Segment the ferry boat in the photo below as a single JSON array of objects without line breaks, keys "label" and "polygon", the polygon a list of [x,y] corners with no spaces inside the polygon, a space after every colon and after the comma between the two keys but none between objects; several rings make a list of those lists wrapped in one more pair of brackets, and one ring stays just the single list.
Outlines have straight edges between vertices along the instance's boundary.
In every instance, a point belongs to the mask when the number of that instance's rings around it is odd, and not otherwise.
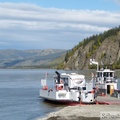
[{"label": "ferry boat", "polygon": [[74,73],[67,74],[65,73],[61,73],[61,74],[57,71],[56,70],[56,75],[53,80],[54,80],[54,84],[53,88],[49,88],[46,84],[46,79],[42,79],[41,82],[42,88],[40,90],[40,97],[41,97],[48,100],[62,102],[73,102],[90,103],[94,103],[95,101],[95,97],[93,87],[93,83],[89,82],[91,83],[86,83],[85,78],[85,76],[83,75],[78,74]]},{"label": "ferry boat", "polygon": [[107,68],[103,69],[104,68],[99,69],[99,65],[98,62],[95,61],[95,59],[90,59],[90,64],[96,64],[97,66],[97,68],[96,75],[93,76],[93,80],[96,88],[98,91],[98,95],[104,95],[102,96],[107,95],[113,95],[114,93],[119,91],[117,87],[117,83],[118,81],[116,76],[115,78],[115,71],[108,69]]}]

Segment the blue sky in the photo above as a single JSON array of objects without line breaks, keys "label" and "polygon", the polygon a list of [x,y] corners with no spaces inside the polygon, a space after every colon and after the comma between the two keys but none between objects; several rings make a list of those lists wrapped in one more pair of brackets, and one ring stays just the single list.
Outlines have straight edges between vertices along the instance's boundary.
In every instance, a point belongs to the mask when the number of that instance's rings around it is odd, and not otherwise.
[{"label": "blue sky", "polygon": [[53,49],[70,49],[72,48],[85,38],[90,36],[94,34],[98,34],[103,32],[107,30],[120,25],[120,0],[0,0],[0,49],[48,49],[52,48]]},{"label": "blue sky", "polygon": [[112,11],[120,10],[120,8],[119,4],[118,4],[120,0],[0,0],[0,2],[7,2],[22,3],[29,3],[38,5],[42,7],[52,7],[57,8],[72,9],[86,9],[97,10],[95,9],[104,10],[109,10],[107,11],[111,10],[109,11],[113,10]]}]

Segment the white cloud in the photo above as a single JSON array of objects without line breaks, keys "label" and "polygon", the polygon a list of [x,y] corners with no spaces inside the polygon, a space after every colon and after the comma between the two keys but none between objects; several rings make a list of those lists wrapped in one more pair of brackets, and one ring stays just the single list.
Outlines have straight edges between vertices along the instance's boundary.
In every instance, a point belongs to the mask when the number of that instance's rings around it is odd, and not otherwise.
[{"label": "white cloud", "polygon": [[[115,27],[119,25],[120,15],[119,13],[117,13],[105,11],[95,10],[97,11],[85,10],[70,10],[66,9],[48,8],[43,8],[36,5],[30,4],[25,4],[5,3],[0,3],[0,43],[6,42],[9,43],[9,41],[12,45],[11,47],[15,47],[18,48],[17,45],[18,41],[19,43],[19,48],[22,47],[20,44],[23,45],[23,41],[25,46],[26,43],[26,48],[35,48],[35,46],[39,47],[40,48],[60,48],[64,44],[64,48],[70,49],[72,47],[76,44],[80,42],[83,38],[88,37],[87,35],[90,35],[99,33],[109,29],[110,28]],[[31,46],[28,46],[28,41],[29,42],[34,42],[34,44],[29,44]],[[10,46],[7,45],[7,47],[10,47]],[[58,41],[60,41],[59,43],[58,45]],[[67,46],[66,48],[65,46],[66,44]],[[50,44],[45,44],[48,43]]]}]

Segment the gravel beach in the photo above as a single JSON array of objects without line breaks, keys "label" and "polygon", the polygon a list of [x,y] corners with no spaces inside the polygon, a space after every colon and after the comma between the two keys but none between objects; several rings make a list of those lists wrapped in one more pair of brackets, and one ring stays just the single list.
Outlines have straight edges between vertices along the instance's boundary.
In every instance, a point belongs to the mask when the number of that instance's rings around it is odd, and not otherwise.
[{"label": "gravel beach", "polygon": [[69,106],[62,109],[58,111],[50,113],[51,114],[45,115],[47,116],[43,118],[39,118],[36,120],[100,120],[100,116],[101,112],[119,112],[120,115],[120,105],[79,105],[77,106]]}]

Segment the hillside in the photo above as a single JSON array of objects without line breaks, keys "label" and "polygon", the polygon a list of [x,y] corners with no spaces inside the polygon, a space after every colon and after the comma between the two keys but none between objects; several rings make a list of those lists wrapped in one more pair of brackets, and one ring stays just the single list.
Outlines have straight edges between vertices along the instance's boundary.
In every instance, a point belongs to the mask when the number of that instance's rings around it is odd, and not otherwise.
[{"label": "hillside", "polygon": [[94,35],[89,38],[85,39],[76,46],[71,50],[67,52],[65,57],[65,61],[61,63],[58,67],[58,68],[63,69],[78,69],[76,70],[82,69],[86,69],[95,68],[95,66],[90,66],[89,64],[90,58],[93,58],[97,60],[95,61],[98,61],[100,65],[104,65],[104,67],[107,66],[112,68],[113,69],[120,69],[120,27],[117,27],[110,30],[106,31],[103,33],[98,35]]},{"label": "hillside", "polygon": [[[62,60],[63,62],[63,57],[61,56],[64,56],[66,52],[65,50],[50,49],[44,50],[15,50],[9,49],[11,50],[0,50],[0,68],[53,68],[57,66]],[[57,59],[59,58],[59,60],[55,60]]]}]

